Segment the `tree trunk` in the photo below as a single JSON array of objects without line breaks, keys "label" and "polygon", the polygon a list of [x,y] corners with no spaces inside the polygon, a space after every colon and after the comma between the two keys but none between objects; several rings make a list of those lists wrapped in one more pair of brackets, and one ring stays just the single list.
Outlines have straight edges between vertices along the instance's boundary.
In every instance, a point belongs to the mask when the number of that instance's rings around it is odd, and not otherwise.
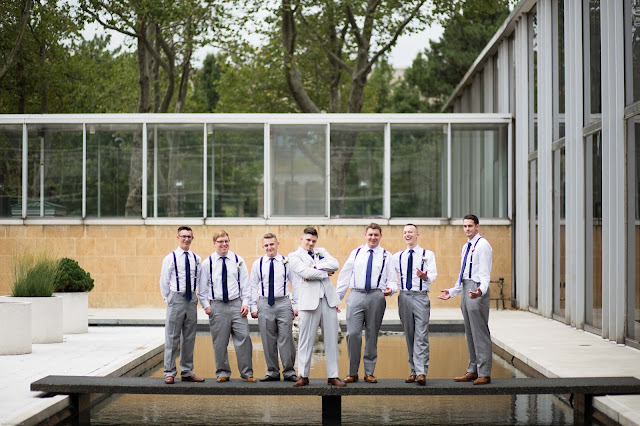
[{"label": "tree trunk", "polygon": [[18,33],[16,40],[8,57],[5,64],[0,69],[0,81],[2,79],[13,65],[16,60],[21,49],[22,43],[27,26],[29,22],[32,0],[25,0],[19,24]]},{"label": "tree trunk", "polygon": [[295,46],[297,33],[295,21],[295,9],[291,9],[291,0],[282,0],[282,43],[284,50],[284,64],[285,74],[288,86],[291,93],[302,112],[309,113],[319,113],[320,110],[310,98],[307,93],[302,82],[300,73],[295,61]]},{"label": "tree trunk", "polygon": [[[40,109],[40,113],[44,114],[48,113],[48,84],[47,79],[42,79],[41,84]],[[45,57],[46,55],[46,46],[45,39],[43,39],[40,44],[40,58],[42,69],[46,69],[46,61]]]},{"label": "tree trunk", "polygon": [[18,97],[16,110],[18,114],[24,114],[26,105],[26,95],[27,91],[26,86],[26,79],[24,71],[24,61],[21,53],[19,57],[17,65],[18,83],[17,91]]},{"label": "tree trunk", "polygon": [[137,107],[137,113],[146,113],[150,112],[151,104],[150,100],[151,92],[150,87],[149,64],[149,56],[147,50],[143,42],[139,37],[138,41],[137,58],[138,71],[139,75],[138,81],[139,83],[139,99]]},{"label": "tree trunk", "polygon": [[156,27],[156,36],[159,44],[166,56],[166,60],[163,65],[163,68],[167,74],[167,85],[163,99],[158,112],[164,113],[168,112],[170,104],[174,94],[175,88],[175,59],[176,55],[175,46],[171,46],[164,40],[163,36]]},{"label": "tree trunk", "polygon": [[[131,151],[128,184],[128,190],[127,199],[125,205],[125,216],[141,216],[142,211],[141,207],[142,185],[142,134],[136,132],[133,137]],[[139,99],[137,109],[137,113],[149,113],[151,108],[151,91],[149,71],[149,53],[143,41],[138,37],[137,60],[138,64],[139,80]]]},{"label": "tree trunk", "polygon": [[190,60],[192,51],[190,48],[185,55],[185,59],[182,65],[181,79],[178,92],[178,95],[175,107],[175,113],[181,113],[183,112],[187,94],[189,79],[190,71],[191,69],[190,64]]}]

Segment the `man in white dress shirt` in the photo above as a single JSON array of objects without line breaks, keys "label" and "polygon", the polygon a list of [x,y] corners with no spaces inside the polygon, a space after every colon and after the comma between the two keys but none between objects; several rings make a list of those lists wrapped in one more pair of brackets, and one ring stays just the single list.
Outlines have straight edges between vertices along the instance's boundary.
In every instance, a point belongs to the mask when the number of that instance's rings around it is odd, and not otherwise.
[{"label": "man in white dress shirt", "polygon": [[220,230],[213,235],[215,250],[208,258],[203,261],[200,270],[200,287],[199,296],[201,304],[209,318],[209,322],[214,351],[217,382],[228,382],[231,374],[227,349],[230,337],[232,337],[241,377],[248,382],[254,382],[252,363],[252,345],[249,334],[248,317],[251,301],[251,288],[247,268],[243,258],[229,250],[230,238],[227,232]]},{"label": "man in white dress shirt", "polygon": [[318,327],[321,326],[323,336],[328,384],[335,386],[345,386],[344,382],[339,378],[338,359],[338,321],[337,317],[339,298],[329,278],[339,267],[338,261],[334,258],[323,248],[316,248],[318,233],[314,227],[306,227],[303,232],[300,247],[296,251],[289,254],[289,263],[293,272],[298,275],[299,283],[298,310],[299,316],[298,359],[298,380],[293,386],[304,386],[309,385],[309,377],[311,357]]},{"label": "man in white dress shirt", "polygon": [[482,385],[491,383],[490,379],[492,364],[492,346],[488,324],[490,305],[490,297],[489,286],[492,263],[492,247],[486,239],[479,235],[479,221],[477,216],[471,214],[464,217],[463,222],[463,228],[468,240],[462,247],[461,256],[461,271],[453,288],[443,290],[439,298],[443,300],[447,300],[461,293],[461,308],[463,315],[465,327],[465,333],[468,345],[469,359],[468,369],[465,375],[453,379],[458,382],[467,382],[472,381],[474,385]]},{"label": "man in white dress shirt", "polygon": [[437,272],[434,252],[423,248],[418,245],[418,227],[412,224],[407,224],[403,231],[403,237],[407,246],[406,250],[394,254],[395,268],[401,282],[398,304],[399,315],[401,320],[408,350],[408,359],[411,372],[405,382],[410,383],[416,382],[423,387],[426,383],[426,379],[429,363],[429,341],[428,330],[430,315],[430,300],[428,295],[431,283],[436,280]]},{"label": "man in white dress shirt", "polygon": [[164,383],[173,384],[177,373],[176,366],[176,358],[178,350],[178,345],[182,337],[180,365],[182,381],[203,382],[204,379],[197,377],[193,372],[193,357],[195,342],[197,322],[197,310],[198,266],[201,262],[199,257],[189,249],[194,237],[192,229],[186,226],[180,226],[178,230],[177,238],[179,243],[179,247],[163,259],[160,281],[161,294],[167,305],[165,329],[164,372]]},{"label": "man in white dress shirt", "polygon": [[[266,376],[259,381],[280,381],[280,371],[278,357],[279,352],[282,365],[282,374],[285,381],[297,382],[298,378],[295,373],[294,367],[296,350],[292,332],[293,320],[297,315],[297,300],[298,286],[290,267],[287,265],[288,259],[278,253],[279,242],[275,234],[268,233],[263,236],[262,246],[266,254],[254,262],[252,266],[250,279],[252,291],[251,315],[258,321],[267,369]],[[287,287],[287,282],[291,282],[291,290]],[[290,295],[293,299],[293,306],[291,302]]]},{"label": "man in white dress shirt", "polygon": [[371,383],[378,383],[374,373],[377,360],[377,346],[378,336],[386,307],[385,296],[389,296],[397,291],[397,280],[391,254],[379,246],[382,235],[382,229],[377,223],[370,223],[365,230],[366,244],[355,249],[351,252],[338,277],[337,292],[341,301],[349,288],[351,290],[347,299],[347,344],[349,360],[349,373],[343,382],[348,383],[357,382],[362,348],[362,331],[365,330],[365,346],[363,359],[364,369],[364,381]]}]

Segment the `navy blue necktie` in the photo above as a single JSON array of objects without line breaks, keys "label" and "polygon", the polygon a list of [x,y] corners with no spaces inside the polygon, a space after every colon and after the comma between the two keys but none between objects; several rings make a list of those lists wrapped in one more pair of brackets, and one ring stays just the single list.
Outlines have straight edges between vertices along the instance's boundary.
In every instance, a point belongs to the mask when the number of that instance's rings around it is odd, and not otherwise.
[{"label": "navy blue necktie", "polygon": [[366,292],[371,290],[371,277],[372,273],[373,253],[374,253],[373,249],[369,249],[369,256],[368,260],[366,273],[365,288]]},{"label": "navy blue necktie", "polygon": [[466,250],[463,262],[462,268],[460,272],[459,281],[461,285],[463,281],[463,276],[467,261],[468,255],[471,247],[471,243],[470,241],[467,245],[467,250]]},{"label": "navy blue necktie", "polygon": [[185,298],[187,301],[191,301],[192,297],[191,281],[190,272],[190,265],[188,252],[184,252],[185,258],[185,283],[186,287],[185,292]]},{"label": "navy blue necktie", "polygon": [[227,278],[227,274],[226,257],[222,257],[223,262],[222,269],[222,283],[223,301],[224,303],[228,303],[229,299],[228,293]]},{"label": "navy blue necktie", "polygon": [[413,262],[413,256],[414,250],[410,249],[412,250],[409,250],[409,256],[407,264],[407,275],[406,288],[407,290],[411,290],[412,286],[412,282]]},{"label": "navy blue necktie", "polygon": [[275,302],[275,298],[274,277],[274,258],[270,258],[269,279],[269,284],[268,305],[273,306]]},{"label": "navy blue necktie", "polygon": [[314,255],[312,251],[308,251],[309,256],[311,256],[311,258],[314,258]]}]

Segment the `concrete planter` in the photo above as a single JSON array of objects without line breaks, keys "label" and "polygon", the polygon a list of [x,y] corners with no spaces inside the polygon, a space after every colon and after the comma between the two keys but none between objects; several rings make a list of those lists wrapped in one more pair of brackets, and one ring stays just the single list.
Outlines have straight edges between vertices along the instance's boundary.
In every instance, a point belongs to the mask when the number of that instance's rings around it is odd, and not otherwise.
[{"label": "concrete planter", "polygon": [[3,300],[0,303],[0,324],[3,324],[0,328],[0,355],[12,355],[27,354],[32,352],[31,304],[27,302],[15,302]]},{"label": "concrete planter", "polygon": [[54,296],[52,297],[18,297],[4,296],[2,301],[7,302],[31,302],[31,319],[32,343],[59,343],[63,342],[62,312],[62,298]]},{"label": "concrete planter", "polygon": [[63,292],[61,293],[54,293],[54,296],[58,296],[62,298],[63,304],[62,312],[63,320],[63,334],[79,334],[88,332],[88,292]]}]

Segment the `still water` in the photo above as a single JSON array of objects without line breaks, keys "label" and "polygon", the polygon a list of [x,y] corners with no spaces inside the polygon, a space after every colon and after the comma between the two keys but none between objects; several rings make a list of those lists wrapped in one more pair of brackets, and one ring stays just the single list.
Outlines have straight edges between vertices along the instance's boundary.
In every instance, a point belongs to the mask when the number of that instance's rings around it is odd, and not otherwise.
[{"label": "still water", "polygon": [[[557,425],[574,423],[572,409],[553,395],[520,395],[516,396],[388,396],[381,397],[351,396],[342,398],[342,421],[346,424],[513,424]],[[228,396],[120,395],[108,399],[97,409],[92,409],[91,424],[104,425],[181,424],[186,425],[217,424],[221,425],[276,424],[321,424],[321,397]],[[430,333],[430,364],[427,379],[452,378],[465,372],[468,360],[466,341],[463,333]],[[389,333],[379,337],[377,364],[375,374],[378,378],[404,378],[410,374],[404,337],[401,333]],[[215,380],[215,367],[211,340],[209,333],[197,334],[194,364],[196,374],[209,380]],[[526,377],[522,373],[494,353],[492,378]],[[260,378],[265,375],[266,368],[260,338],[256,335],[252,337],[254,377]],[[326,378],[326,371],[321,345],[316,345],[310,378]],[[348,370],[346,339],[342,339],[340,346],[340,373],[343,378]],[[235,354],[230,344],[229,355],[233,380],[239,380]],[[148,375],[162,378],[162,365]],[[361,364],[359,376],[364,377]]]}]

